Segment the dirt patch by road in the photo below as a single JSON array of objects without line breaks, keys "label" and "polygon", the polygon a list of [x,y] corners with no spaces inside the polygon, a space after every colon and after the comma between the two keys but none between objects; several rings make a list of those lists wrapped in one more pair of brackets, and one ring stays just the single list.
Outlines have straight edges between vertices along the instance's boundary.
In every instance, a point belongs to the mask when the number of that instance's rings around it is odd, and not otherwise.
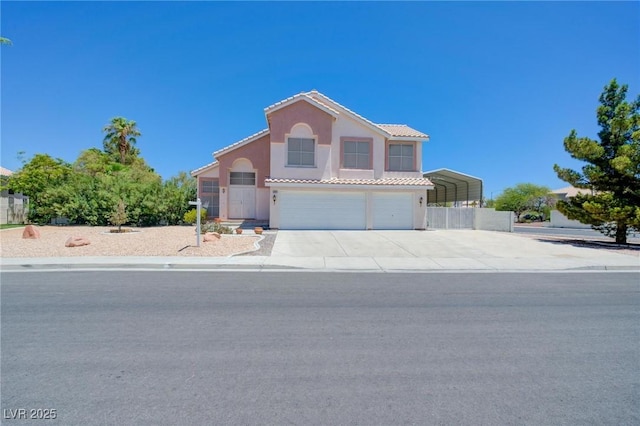
[{"label": "dirt patch by road", "polygon": [[[6,258],[25,257],[60,257],[83,256],[195,256],[224,257],[254,250],[259,247],[255,243],[261,238],[255,235],[222,235],[220,240],[205,243],[201,239],[201,247],[196,246],[195,228],[190,226],[175,226],[144,228],[134,228],[134,232],[130,232],[118,234],[110,233],[111,227],[67,226],[63,227],[49,226],[37,227],[42,237],[38,239],[22,239],[23,228],[14,228],[0,231],[1,256]],[[91,241],[90,245],[70,248],[65,246],[65,241],[71,236],[82,236]]]}]

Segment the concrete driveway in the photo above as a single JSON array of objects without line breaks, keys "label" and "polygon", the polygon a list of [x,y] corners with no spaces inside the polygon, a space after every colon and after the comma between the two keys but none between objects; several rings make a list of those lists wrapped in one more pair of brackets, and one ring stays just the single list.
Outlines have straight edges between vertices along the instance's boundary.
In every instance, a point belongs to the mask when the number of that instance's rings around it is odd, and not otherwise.
[{"label": "concrete driveway", "polygon": [[640,267],[640,254],[618,253],[610,250],[582,247],[550,241],[544,241],[522,235],[485,231],[463,230],[439,230],[435,231],[279,231],[271,255],[273,263],[277,263],[279,259],[292,261],[306,259],[324,260],[321,267],[336,269],[496,269],[563,269],[601,267]]}]

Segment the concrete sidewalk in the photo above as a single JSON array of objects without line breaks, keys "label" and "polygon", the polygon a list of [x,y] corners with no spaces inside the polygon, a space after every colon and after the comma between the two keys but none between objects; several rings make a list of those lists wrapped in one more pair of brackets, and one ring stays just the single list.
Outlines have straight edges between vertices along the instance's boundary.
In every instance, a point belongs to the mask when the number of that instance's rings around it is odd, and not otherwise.
[{"label": "concrete sidewalk", "polygon": [[405,271],[548,271],[571,270],[623,270],[640,271],[640,251],[632,250],[615,251],[602,248],[581,247],[557,240],[542,240],[515,234],[484,231],[450,231],[279,231],[271,256],[203,257],[130,257],[1,258],[0,263],[1,271],[57,269],[125,268],[130,269],[193,269],[216,270],[226,269],[269,270],[347,271],[371,271],[382,272]]}]

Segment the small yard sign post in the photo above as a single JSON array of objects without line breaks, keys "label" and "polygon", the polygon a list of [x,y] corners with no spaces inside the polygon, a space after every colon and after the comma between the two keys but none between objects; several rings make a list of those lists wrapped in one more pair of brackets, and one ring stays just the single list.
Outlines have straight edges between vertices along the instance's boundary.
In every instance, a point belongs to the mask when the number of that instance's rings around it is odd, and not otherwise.
[{"label": "small yard sign post", "polygon": [[195,205],[196,207],[196,225],[197,243],[197,247],[200,247],[201,222],[201,206],[202,204],[200,198],[196,198],[198,199],[195,201],[191,201],[190,200],[189,205]]}]

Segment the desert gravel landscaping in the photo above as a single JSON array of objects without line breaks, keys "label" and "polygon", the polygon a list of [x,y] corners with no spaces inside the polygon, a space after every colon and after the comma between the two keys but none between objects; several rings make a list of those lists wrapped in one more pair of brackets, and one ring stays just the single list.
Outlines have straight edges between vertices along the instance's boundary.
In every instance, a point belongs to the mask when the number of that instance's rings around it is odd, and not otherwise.
[{"label": "desert gravel landscaping", "polygon": [[[116,234],[108,233],[113,227],[66,226],[39,226],[41,239],[22,239],[23,227],[1,230],[0,235],[1,258],[13,258],[89,256],[186,256],[225,257],[258,249],[256,244],[261,238],[255,235],[222,235],[220,240],[205,243],[201,238],[201,247],[196,246],[195,226],[176,226],[141,228],[133,228],[134,232]],[[69,236],[83,236],[92,243],[86,246],[69,248],[64,245]]]}]

